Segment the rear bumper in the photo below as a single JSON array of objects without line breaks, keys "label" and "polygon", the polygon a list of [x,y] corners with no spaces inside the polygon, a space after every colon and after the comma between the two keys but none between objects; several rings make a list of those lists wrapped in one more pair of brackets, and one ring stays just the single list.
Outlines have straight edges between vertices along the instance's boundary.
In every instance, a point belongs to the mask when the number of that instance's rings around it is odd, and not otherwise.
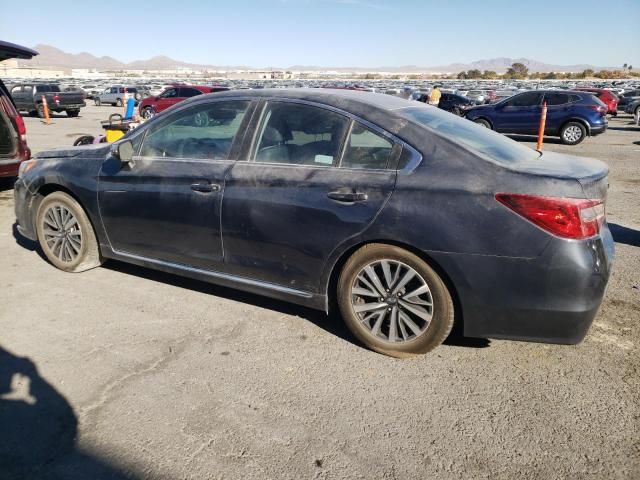
[{"label": "rear bumper", "polygon": [[14,184],[14,206],[17,224],[17,228],[20,234],[27,238],[35,241],[37,238],[34,227],[34,224],[32,216],[32,204],[35,197],[29,192],[21,179],[19,177]]},{"label": "rear bumper", "polygon": [[80,104],[70,104],[66,105],[54,104],[48,108],[54,111],[59,112],[67,110],[78,110],[86,106],[86,102],[84,102]]},{"label": "rear bumper", "polygon": [[601,125],[591,126],[590,130],[590,134],[591,136],[595,136],[603,133],[607,131],[608,124],[605,124]]},{"label": "rear bumper", "polygon": [[433,257],[450,276],[458,295],[465,335],[472,337],[496,338],[566,344],[577,344],[584,338],[602,302],[609,277],[614,255],[614,244],[609,230],[605,227],[599,237],[583,241],[562,240],[554,238],[541,256],[534,259],[527,259],[470,255],[433,254]]},{"label": "rear bumper", "polygon": [[21,159],[13,159],[9,160],[0,160],[0,177],[14,177],[18,175],[19,166],[23,160]]}]

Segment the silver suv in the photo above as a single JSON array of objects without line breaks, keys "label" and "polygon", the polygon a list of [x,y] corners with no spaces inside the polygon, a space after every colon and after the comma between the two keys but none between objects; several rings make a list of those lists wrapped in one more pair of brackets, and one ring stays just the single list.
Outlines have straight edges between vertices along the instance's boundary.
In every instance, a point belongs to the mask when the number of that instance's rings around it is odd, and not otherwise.
[{"label": "silver suv", "polygon": [[99,106],[103,104],[109,104],[115,106],[123,106],[125,101],[125,92],[127,95],[126,99],[132,97],[136,100],[136,104],[146,95],[136,87],[128,87],[121,85],[115,85],[108,88],[94,96],[95,105]]}]

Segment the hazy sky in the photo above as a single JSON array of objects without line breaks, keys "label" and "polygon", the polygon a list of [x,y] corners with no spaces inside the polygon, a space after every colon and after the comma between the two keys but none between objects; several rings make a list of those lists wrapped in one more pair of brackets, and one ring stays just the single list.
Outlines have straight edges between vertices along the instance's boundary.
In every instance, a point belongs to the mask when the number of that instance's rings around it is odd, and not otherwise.
[{"label": "hazy sky", "polygon": [[257,67],[302,65],[375,67],[409,65],[432,66],[499,57],[524,57],[555,64],[591,63],[600,66],[618,66],[628,62],[640,68],[640,0],[596,1],[526,0],[260,0],[102,1],[98,2],[62,0],[49,1],[29,0],[27,8],[6,8],[0,26],[0,39],[29,46],[45,43],[72,53],[86,51],[99,56],[109,55],[125,62],[163,54],[187,62],[221,65],[249,65]]}]

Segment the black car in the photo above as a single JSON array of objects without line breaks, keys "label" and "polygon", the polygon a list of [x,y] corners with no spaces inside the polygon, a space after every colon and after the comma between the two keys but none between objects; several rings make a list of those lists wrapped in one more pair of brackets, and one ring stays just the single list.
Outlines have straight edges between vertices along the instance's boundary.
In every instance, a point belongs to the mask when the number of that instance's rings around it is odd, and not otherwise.
[{"label": "black car", "polygon": [[496,133],[438,109],[386,95],[351,90],[267,90],[233,91],[193,97],[147,122],[116,143],[43,152],[24,164],[14,190],[19,232],[39,242],[50,263],[67,272],[78,272],[99,266],[106,257],[237,288],[327,311],[336,303],[347,325],[364,344],[380,352],[400,356],[427,352],[442,342],[458,320],[466,335],[576,344],[584,337],[602,301],[613,258],[613,242],[604,217],[608,169],[599,161],[534,151]]},{"label": "black car", "polygon": [[469,98],[459,95],[451,93],[442,93],[438,106],[439,108],[444,110],[455,114],[460,116],[464,115],[465,110],[475,105],[475,102]]}]

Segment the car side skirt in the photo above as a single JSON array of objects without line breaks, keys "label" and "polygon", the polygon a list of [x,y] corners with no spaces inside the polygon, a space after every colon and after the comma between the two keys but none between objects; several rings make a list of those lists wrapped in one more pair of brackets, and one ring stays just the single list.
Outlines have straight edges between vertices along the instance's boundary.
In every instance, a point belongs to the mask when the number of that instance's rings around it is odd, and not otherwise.
[{"label": "car side skirt", "polygon": [[148,268],[178,275],[214,284],[289,302],[319,310],[325,310],[326,302],[325,295],[293,289],[285,286],[221,272],[201,269],[188,266],[140,256],[124,252],[115,251],[108,246],[103,244],[100,251],[104,257]]}]

